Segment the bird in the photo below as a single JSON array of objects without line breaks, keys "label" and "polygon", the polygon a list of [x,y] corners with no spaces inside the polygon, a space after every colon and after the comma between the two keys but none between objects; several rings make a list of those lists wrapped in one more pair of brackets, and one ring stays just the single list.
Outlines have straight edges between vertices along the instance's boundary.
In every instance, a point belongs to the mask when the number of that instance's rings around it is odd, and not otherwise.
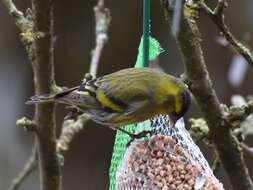
[{"label": "bird", "polygon": [[25,103],[28,104],[38,104],[53,103],[53,102],[66,104],[77,108],[88,115],[95,122],[121,131],[133,137],[134,135],[124,130],[122,126],[130,124],[134,124],[151,118],[159,114],[165,114],[170,116],[172,125],[175,126],[176,121],[184,115],[190,107],[191,101],[190,93],[186,84],[181,80],[160,70],[146,67],[147,68],[126,68],[107,75],[102,76],[94,79],[90,76],[85,78],[80,85],[55,94],[38,95],[32,96],[30,100]]}]

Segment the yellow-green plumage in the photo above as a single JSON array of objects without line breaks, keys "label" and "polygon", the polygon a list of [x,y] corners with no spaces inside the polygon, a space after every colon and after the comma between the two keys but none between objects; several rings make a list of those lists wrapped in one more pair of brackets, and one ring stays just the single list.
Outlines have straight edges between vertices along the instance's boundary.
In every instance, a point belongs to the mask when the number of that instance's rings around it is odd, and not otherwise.
[{"label": "yellow-green plumage", "polygon": [[[177,119],[183,115],[189,106],[190,100],[188,91],[186,86],[178,79],[161,71],[149,68],[131,68],[127,69],[124,69],[114,73],[100,77],[96,79],[83,82],[80,86],[72,89],[66,92],[60,93],[52,97],[55,101],[72,105],[79,107],[80,109],[89,114],[94,121],[107,125],[122,125],[139,122],[147,119],[159,114],[166,114],[173,116]],[[44,100],[42,95],[41,97],[27,103],[40,103],[40,98]]]}]

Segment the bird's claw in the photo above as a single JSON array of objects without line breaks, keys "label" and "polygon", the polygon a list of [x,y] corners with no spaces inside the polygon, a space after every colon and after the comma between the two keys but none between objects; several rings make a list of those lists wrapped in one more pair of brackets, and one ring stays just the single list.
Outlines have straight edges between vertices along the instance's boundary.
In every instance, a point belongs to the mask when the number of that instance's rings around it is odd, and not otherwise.
[{"label": "bird's claw", "polygon": [[133,134],[129,135],[131,139],[128,141],[127,146],[128,148],[132,142],[136,139],[139,139],[145,137],[149,137],[147,136],[148,134],[151,135],[152,131],[147,131],[145,130],[139,133],[135,134]]},{"label": "bird's claw", "polygon": [[73,119],[78,118],[76,117],[82,113],[78,107],[74,106],[67,106],[65,107],[71,111],[65,116],[64,120]]}]

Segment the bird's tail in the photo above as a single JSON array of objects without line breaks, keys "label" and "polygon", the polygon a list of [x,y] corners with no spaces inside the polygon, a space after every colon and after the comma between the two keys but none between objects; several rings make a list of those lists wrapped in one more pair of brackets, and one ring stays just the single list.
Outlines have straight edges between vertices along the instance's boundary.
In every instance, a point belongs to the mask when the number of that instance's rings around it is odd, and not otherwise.
[{"label": "bird's tail", "polygon": [[79,87],[74,87],[69,89],[68,89],[62,92],[56,94],[52,94],[36,95],[31,97],[26,103],[27,105],[40,104],[46,104],[56,102],[54,101],[64,96],[77,89]]},{"label": "bird's tail", "polygon": [[36,95],[31,97],[30,100],[29,100],[25,103],[28,105],[37,104],[52,103],[53,103],[56,95],[54,94],[47,94],[43,95]]}]

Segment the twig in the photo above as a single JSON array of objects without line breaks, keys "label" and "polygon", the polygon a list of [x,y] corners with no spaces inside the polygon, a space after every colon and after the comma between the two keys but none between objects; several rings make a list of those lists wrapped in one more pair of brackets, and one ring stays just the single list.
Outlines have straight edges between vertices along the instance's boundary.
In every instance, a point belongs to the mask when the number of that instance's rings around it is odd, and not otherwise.
[{"label": "twig", "polygon": [[[244,160],[238,140],[236,138],[232,133],[231,128],[231,124],[227,122],[224,117],[223,112],[220,106],[221,104],[212,86],[212,83],[206,66],[200,41],[200,33],[196,22],[199,12],[198,5],[191,1],[185,1],[184,14],[178,37],[176,39],[182,55],[186,71],[185,75],[190,83],[190,89],[195,97],[197,102],[210,129],[210,136],[214,143],[220,158],[229,176],[234,189],[240,189],[249,190],[253,189],[253,184]],[[163,0],[167,17],[171,19],[171,7],[168,8],[168,1]],[[241,179],[240,183],[237,179]]]},{"label": "twig", "polygon": [[[104,0],[98,0],[98,4],[94,7],[96,26],[96,31],[95,29],[96,37],[96,46],[94,50],[92,52],[92,56],[90,66],[90,74],[86,74],[85,76],[85,80],[89,80],[93,77],[97,77],[96,76],[98,65],[104,45],[107,41],[108,37],[107,33],[111,18],[110,16],[110,12],[108,8],[105,8],[105,5]],[[63,124],[62,127],[62,131],[57,143],[57,150],[58,154],[62,159],[64,155],[69,149],[69,146],[72,141],[77,134],[83,129],[83,127],[89,119],[90,119],[88,115],[84,114],[77,116],[77,119],[66,119]]]},{"label": "twig", "polygon": [[216,7],[213,12],[205,3],[204,0],[200,0],[201,7],[202,7],[216,25],[222,33],[226,39],[237,52],[238,53],[253,67],[253,56],[251,50],[248,49],[248,48],[235,38],[228,27],[225,22],[224,11],[225,7],[226,9],[227,4],[225,0],[218,0],[218,2]]},{"label": "twig", "polygon": [[25,179],[38,167],[37,156],[36,145],[34,145],[31,156],[30,157],[22,170],[12,181],[12,183],[10,187],[9,186],[9,190],[15,190],[19,189],[19,188]]},{"label": "twig", "polygon": [[21,41],[24,45],[28,54],[28,57],[31,63],[35,60],[34,42],[36,38],[40,36],[39,32],[37,35],[33,30],[34,28],[34,23],[32,18],[32,16],[33,18],[31,9],[27,9],[25,17],[24,13],[17,9],[15,5],[12,1],[13,0],[1,0],[4,5],[6,8],[10,16],[11,15],[12,16],[17,27],[20,31]]},{"label": "twig", "polygon": [[253,158],[253,148],[250,147],[244,143],[241,143],[241,146],[246,155],[251,156],[249,157]]},{"label": "twig", "polygon": [[76,120],[72,119],[68,119],[64,121],[62,126],[62,130],[61,134],[57,143],[57,153],[62,156],[69,150],[69,146],[72,141],[77,134],[82,130],[84,125],[89,119],[89,118],[86,114],[82,114],[78,116]]},{"label": "twig", "polygon": [[23,12],[22,12],[16,8],[15,4],[11,1],[13,0],[1,0],[4,5],[6,8],[8,12],[13,18],[15,23],[20,30],[20,31],[24,32],[26,29],[30,27],[30,24],[28,19],[24,16]]},{"label": "twig", "polygon": [[190,117],[189,121],[191,125],[190,132],[191,136],[197,144],[200,141],[204,142],[208,147],[208,148],[212,149],[214,153],[212,165],[211,163],[211,169],[212,169],[214,174],[216,174],[220,167],[221,162],[218,154],[212,142],[211,141],[209,134],[209,128],[207,125],[206,121],[202,118],[195,119],[191,118]]},{"label": "twig", "polygon": [[90,67],[90,72],[93,77],[96,78],[97,70],[99,62],[103,48],[105,44],[108,40],[108,36],[107,33],[111,19],[110,13],[109,9],[105,7],[104,0],[98,0],[98,2],[96,6],[94,7],[95,19],[96,24],[95,28],[96,40],[96,45],[94,49],[93,51],[92,49],[92,55]]},{"label": "twig", "polygon": [[23,127],[26,131],[32,131],[36,132],[38,129],[38,127],[35,121],[27,119],[28,118],[22,117],[24,118],[19,119],[16,121],[16,125]]},{"label": "twig", "polygon": [[10,15],[12,16],[17,27],[21,32],[20,34],[21,38],[21,40],[25,46],[26,49],[28,53],[29,57],[32,57],[31,48],[31,46],[37,36],[39,36],[39,34],[34,34],[33,29],[33,22],[31,18],[32,17],[31,10],[29,9],[27,9],[26,15],[25,17],[24,13],[17,9],[15,5],[12,1],[13,0],[1,0]]},{"label": "twig", "polygon": [[176,38],[177,37],[180,25],[181,17],[182,12],[183,0],[177,0],[175,3],[175,7],[172,18],[171,32],[174,38]]},{"label": "twig", "polygon": [[218,151],[214,151],[214,157],[211,167],[213,171],[213,172],[215,175],[218,171],[220,167],[221,163],[219,156],[217,152]]}]

